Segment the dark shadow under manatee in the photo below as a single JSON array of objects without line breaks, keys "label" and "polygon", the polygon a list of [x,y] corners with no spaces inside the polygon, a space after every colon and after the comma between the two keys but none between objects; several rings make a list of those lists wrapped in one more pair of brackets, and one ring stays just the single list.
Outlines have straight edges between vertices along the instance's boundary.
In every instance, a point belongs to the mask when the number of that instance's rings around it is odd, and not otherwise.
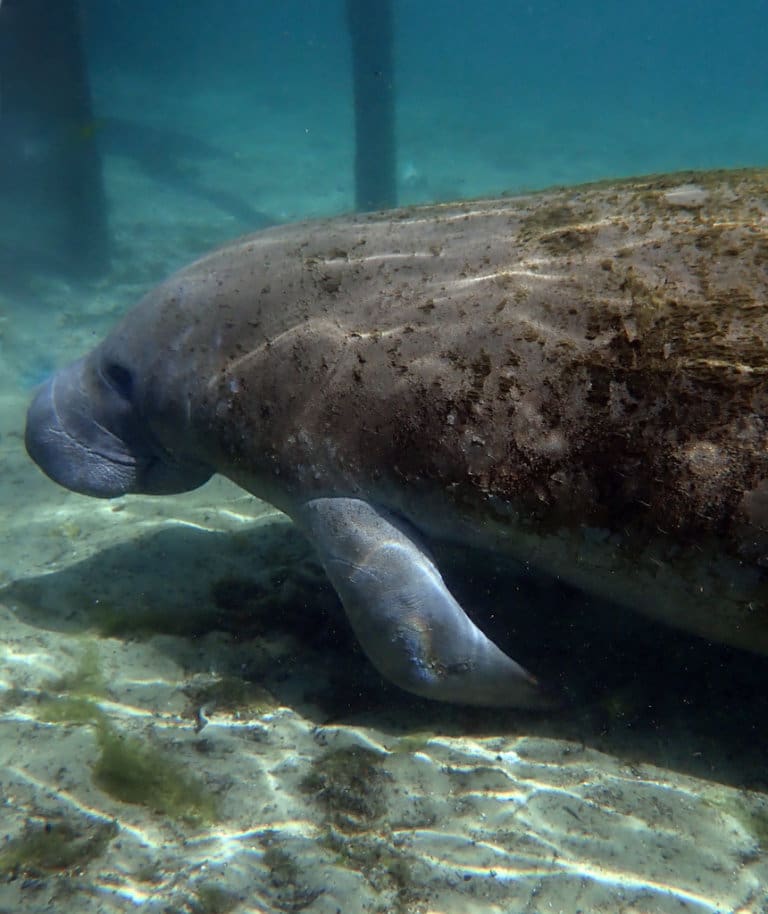
[{"label": "dark shadow under manatee", "polygon": [[[178,527],[115,546],[63,571],[12,583],[0,591],[0,598],[30,625],[69,632],[92,630],[128,639],[163,633],[194,639],[218,630],[232,639],[232,667],[216,671],[224,677],[253,681],[316,722],[363,722],[396,735],[425,730],[456,734],[489,735],[530,734],[574,740],[636,763],[644,761],[727,783],[759,789],[768,789],[764,760],[768,745],[764,725],[768,700],[768,659],[709,644],[613,606],[598,604],[550,579],[511,570],[505,559],[462,549],[440,548],[437,557],[451,589],[480,625],[510,654],[564,693],[567,702],[558,711],[532,714],[513,710],[459,708],[426,701],[408,695],[384,682],[359,650],[336,597],[302,537],[285,521],[243,533],[219,534]],[[279,663],[264,663],[275,638],[291,644]],[[208,672],[210,664],[202,654],[197,672]],[[172,653],[174,641],[165,639],[162,647]]]}]

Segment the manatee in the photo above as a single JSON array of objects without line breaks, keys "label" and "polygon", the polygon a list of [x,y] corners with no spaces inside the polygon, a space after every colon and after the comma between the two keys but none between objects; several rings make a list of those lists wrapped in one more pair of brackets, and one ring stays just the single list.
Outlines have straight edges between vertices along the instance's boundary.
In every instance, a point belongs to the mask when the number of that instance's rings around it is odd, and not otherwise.
[{"label": "manatee", "polygon": [[679,174],[588,185],[505,198],[451,203],[273,227],[225,246],[177,273],[147,295],[91,353],[55,374],[36,394],[28,412],[26,443],[29,454],[53,480],[77,492],[108,498],[134,492],[163,494],[191,490],[219,472],[289,515],[312,541],[366,654],[384,677],[419,695],[452,702],[493,706],[542,706],[548,698],[536,679],[485,636],[451,595],[428,548],[438,538],[492,548],[613,602],[714,640],[768,654],[768,383],[768,170]]}]

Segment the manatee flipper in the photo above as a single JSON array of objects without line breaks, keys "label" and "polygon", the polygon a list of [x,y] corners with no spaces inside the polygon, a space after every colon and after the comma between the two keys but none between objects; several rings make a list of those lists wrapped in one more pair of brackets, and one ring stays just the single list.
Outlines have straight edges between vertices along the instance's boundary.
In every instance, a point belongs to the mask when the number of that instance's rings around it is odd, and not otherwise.
[{"label": "manatee flipper", "polygon": [[340,498],[316,498],[303,504],[294,518],[314,543],[326,571],[337,592],[362,648],[381,674],[405,690],[434,699],[473,705],[536,707],[550,704],[540,691],[535,679],[505,654],[475,626],[449,592],[435,564],[397,521],[384,515],[362,499]]}]

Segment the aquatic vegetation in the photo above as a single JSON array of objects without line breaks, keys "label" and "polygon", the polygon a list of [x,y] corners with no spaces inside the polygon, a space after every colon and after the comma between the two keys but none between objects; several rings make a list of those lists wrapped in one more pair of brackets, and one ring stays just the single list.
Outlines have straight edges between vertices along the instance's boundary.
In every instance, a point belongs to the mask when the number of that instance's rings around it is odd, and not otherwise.
[{"label": "aquatic vegetation", "polygon": [[93,642],[86,644],[75,670],[49,682],[36,708],[38,718],[50,723],[99,724],[104,723],[104,716],[94,699],[106,694],[106,683],[100,667],[98,651]]},{"label": "aquatic vegetation", "polygon": [[421,863],[414,856],[393,846],[386,815],[385,783],[392,777],[383,765],[385,754],[363,746],[350,746],[330,750],[311,762],[311,769],[299,787],[324,808],[326,830],[320,842],[336,854],[340,864],[360,872],[376,891],[390,895],[390,902],[380,910],[400,914],[414,914],[426,909],[423,891],[417,887],[423,885],[423,880],[417,879],[413,871]]},{"label": "aquatic vegetation", "polygon": [[43,697],[37,708],[38,717],[49,723],[94,725],[100,754],[93,767],[93,780],[105,793],[123,802],[142,805],[173,818],[196,824],[213,822],[217,816],[217,804],[214,796],[198,779],[188,773],[183,766],[147,741],[121,733],[109,722],[93,697],[105,691],[105,683],[98,662],[98,654],[94,645],[89,645],[85,650],[75,671],[56,680],[51,687],[61,694]]},{"label": "aquatic vegetation", "polygon": [[383,783],[389,776],[382,766],[383,754],[362,746],[352,746],[328,751],[311,762],[311,769],[299,786],[303,792],[312,795],[313,799],[324,807],[329,822],[344,832],[353,832],[365,829],[382,816],[385,810]]},{"label": "aquatic vegetation", "polygon": [[194,683],[184,690],[195,708],[203,708],[207,711],[236,712],[255,716],[275,708],[278,704],[273,695],[263,687],[239,677],[226,675],[201,684]]},{"label": "aquatic vegetation", "polygon": [[272,903],[278,910],[289,911],[299,911],[310,905],[323,891],[307,886],[302,879],[302,869],[297,859],[280,846],[278,835],[270,830],[264,833],[259,839],[263,849],[263,862],[269,871],[270,881],[273,891],[271,899]]},{"label": "aquatic vegetation", "polygon": [[263,861],[269,870],[272,883],[277,886],[290,885],[296,885],[300,872],[300,868],[294,857],[275,844],[275,837],[271,833],[261,841],[264,848]]},{"label": "aquatic vegetation", "polygon": [[52,723],[64,723],[83,724],[90,723],[106,725],[103,713],[96,703],[86,698],[77,696],[62,695],[62,696],[44,698],[37,707],[37,717],[44,721]]},{"label": "aquatic vegetation", "polygon": [[190,902],[189,907],[191,914],[227,914],[235,908],[241,899],[231,892],[227,891],[212,883],[199,883],[195,888],[195,899]]},{"label": "aquatic vegetation", "polygon": [[95,818],[71,816],[66,819],[49,817],[44,821],[30,822],[19,836],[5,843],[0,851],[0,873],[15,878],[22,876],[33,876],[55,871],[64,871],[82,867],[103,852],[119,831],[116,823]]},{"label": "aquatic vegetation", "polygon": [[[321,650],[337,644],[340,634],[334,623],[318,624],[318,617],[340,618],[338,600],[324,575],[306,555],[304,551],[293,550],[296,554],[296,565],[287,565],[282,557],[271,559],[276,562],[262,580],[233,577],[222,578],[211,584],[210,597],[216,608],[216,628],[231,632],[241,638],[250,638],[280,632],[289,634],[301,642]],[[310,599],[314,611],[308,614],[305,607]],[[291,541],[287,541],[284,551],[290,551]],[[340,626],[343,637],[346,632],[346,626]],[[271,552],[278,553],[277,545]],[[264,563],[271,560],[265,556]]]},{"label": "aquatic vegetation", "polygon": [[411,853],[393,846],[391,835],[383,832],[362,832],[355,834],[342,834],[330,826],[320,842],[337,855],[337,862],[344,867],[358,871],[379,894],[389,894],[390,902],[377,910],[384,914],[415,914],[428,910],[424,905],[426,897],[424,890],[425,874],[417,871],[424,868],[424,863]]},{"label": "aquatic vegetation", "polygon": [[217,805],[215,797],[197,778],[187,773],[184,767],[148,742],[119,732],[109,723],[103,713],[94,702],[79,697],[61,696],[43,701],[38,708],[39,719],[54,723],[91,724],[95,726],[100,754],[93,768],[94,782],[106,793],[122,802],[146,806],[152,810],[193,824],[210,823],[217,819]]},{"label": "aquatic vegetation", "polygon": [[75,670],[49,683],[48,687],[51,691],[59,693],[65,692],[80,696],[98,696],[106,694],[106,683],[100,667],[98,651],[94,643],[90,642],[85,646]]},{"label": "aquatic vegetation", "polygon": [[430,741],[435,735],[434,731],[425,731],[423,732],[414,732],[401,737],[395,742],[391,748],[392,754],[415,754],[427,751]]},{"label": "aquatic vegetation", "polygon": [[[209,592],[183,606],[170,604],[165,599],[143,599],[139,597],[127,605],[105,598],[89,609],[89,617],[100,633],[107,636],[148,638],[155,634],[195,637],[216,630],[230,633],[243,641],[275,632],[306,633],[306,640],[315,642],[323,637],[325,626],[309,625],[304,607],[309,597],[325,611],[337,607],[335,595],[322,575],[306,557],[306,551],[290,550],[292,540],[288,539],[285,547],[291,554],[296,553],[297,566],[287,564],[285,560],[271,557],[283,545],[281,540],[262,560],[269,571],[259,578],[221,577],[211,582]],[[251,551],[255,548],[253,542],[248,540]]]},{"label": "aquatic vegetation", "polygon": [[761,852],[768,848],[768,801],[765,797],[745,792],[743,795],[728,795],[718,796],[709,800],[712,804],[737,820],[754,839],[757,845],[756,852]]},{"label": "aquatic vegetation", "polygon": [[104,721],[96,728],[101,754],[93,769],[95,783],[106,793],[122,802],[143,805],[159,813],[194,824],[211,823],[217,819],[217,802],[214,796],[199,779],[187,773],[183,766],[147,742],[118,732]]},{"label": "aquatic vegetation", "polygon": [[130,605],[130,609],[107,600],[102,600],[97,607],[92,610],[93,621],[100,633],[105,636],[121,637],[128,636],[143,639],[158,634],[164,634],[180,636],[195,636],[204,634],[216,628],[216,609],[205,602],[195,606],[185,607],[183,612],[177,608],[169,607],[162,603],[144,602]]}]

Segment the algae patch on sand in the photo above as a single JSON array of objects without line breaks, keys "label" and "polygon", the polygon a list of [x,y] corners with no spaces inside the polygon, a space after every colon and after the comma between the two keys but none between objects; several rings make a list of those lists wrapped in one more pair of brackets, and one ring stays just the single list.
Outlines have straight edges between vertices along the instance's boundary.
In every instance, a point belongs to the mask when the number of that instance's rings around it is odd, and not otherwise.
[{"label": "algae patch on sand", "polygon": [[227,914],[235,908],[241,900],[234,894],[212,883],[207,882],[198,884],[195,889],[195,897],[189,904],[190,914]]},{"label": "algae patch on sand", "polygon": [[29,822],[19,836],[6,842],[0,850],[0,872],[13,878],[38,876],[44,873],[66,871],[80,868],[102,853],[118,831],[116,823],[91,817],[72,816],[67,818],[59,817],[48,818],[44,821]]},{"label": "algae patch on sand", "polygon": [[382,766],[383,755],[361,745],[344,748],[331,750],[311,762],[311,770],[299,785],[303,793],[310,794],[323,807],[330,823],[344,831],[357,831],[367,828],[386,812],[382,786],[388,775]]},{"label": "algae patch on sand", "polygon": [[211,823],[217,819],[217,800],[200,780],[186,772],[183,767],[147,742],[118,732],[106,723],[97,727],[98,742],[101,752],[93,771],[95,783],[106,793],[122,802],[142,805],[173,818],[196,824]]},{"label": "algae patch on sand", "polygon": [[141,805],[172,818],[196,824],[211,823],[217,820],[217,802],[214,796],[199,779],[187,773],[184,767],[147,741],[118,732],[106,719],[96,704],[86,699],[63,696],[43,702],[39,708],[39,718],[53,723],[91,724],[95,726],[100,754],[93,767],[94,781],[105,793],[122,802]]},{"label": "algae patch on sand", "polygon": [[94,643],[87,643],[79,658],[77,666],[73,672],[65,674],[59,678],[49,683],[48,688],[52,691],[59,693],[67,693],[79,696],[100,696],[106,694],[106,683],[100,666],[98,651]]},{"label": "algae patch on sand", "polygon": [[43,698],[37,708],[37,719],[52,723],[87,724],[87,723],[100,724],[104,723],[104,717],[103,713],[95,702],[83,697],[65,695]]},{"label": "algae patch on sand", "polygon": [[194,682],[185,687],[184,691],[195,709],[203,709],[207,712],[232,713],[254,717],[275,709],[278,704],[274,696],[264,687],[236,676],[227,675],[200,682]]},{"label": "algae patch on sand", "polygon": [[148,740],[120,733],[109,721],[94,698],[105,691],[104,680],[98,665],[98,655],[95,647],[89,645],[83,653],[76,669],[50,685],[61,694],[45,697],[37,707],[37,716],[48,723],[91,725],[95,728],[99,754],[92,770],[94,781],[101,790],[121,802],[140,805],[175,819],[195,824],[211,823],[217,819],[217,800],[203,783],[167,754],[151,745]]}]

